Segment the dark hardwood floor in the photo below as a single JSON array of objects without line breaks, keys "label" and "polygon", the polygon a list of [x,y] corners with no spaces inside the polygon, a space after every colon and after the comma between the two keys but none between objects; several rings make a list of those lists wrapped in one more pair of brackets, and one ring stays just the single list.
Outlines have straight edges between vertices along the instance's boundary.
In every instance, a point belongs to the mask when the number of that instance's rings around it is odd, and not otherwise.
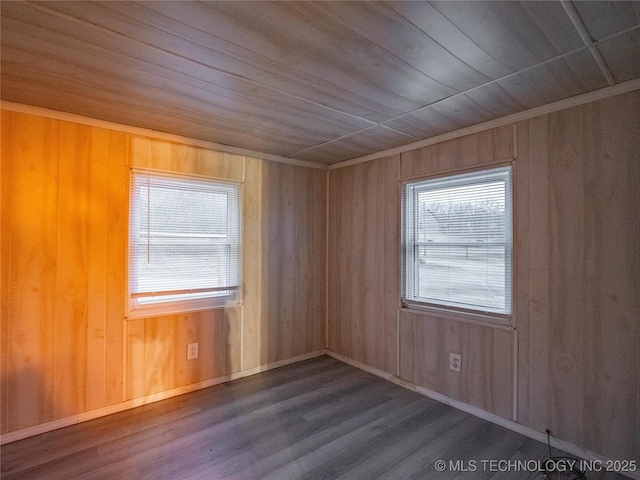
[{"label": "dark hardwood floor", "polygon": [[[420,395],[328,357],[314,359],[26,439],[3,446],[0,453],[3,479],[240,479],[468,479],[545,479],[538,471],[496,471],[482,460],[544,460],[548,454],[546,445]],[[586,478],[595,480],[625,478],[617,475],[589,472]],[[447,467],[442,473],[436,470],[436,460],[444,460]],[[469,468],[474,460],[476,472],[461,472],[455,465]]]}]

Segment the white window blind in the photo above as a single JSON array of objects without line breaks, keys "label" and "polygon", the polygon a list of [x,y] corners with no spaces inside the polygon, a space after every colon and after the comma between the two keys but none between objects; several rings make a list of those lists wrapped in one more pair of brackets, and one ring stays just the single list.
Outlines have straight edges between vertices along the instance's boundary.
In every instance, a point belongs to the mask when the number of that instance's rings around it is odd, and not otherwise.
[{"label": "white window blind", "polygon": [[152,313],[190,310],[214,306],[235,298],[240,280],[240,202],[238,185],[214,182],[198,179],[166,176],[135,171],[132,173],[131,196],[129,288],[132,312],[138,310]]},{"label": "white window blind", "polygon": [[511,167],[498,168],[409,183],[404,186],[403,211],[403,302],[507,315],[511,314],[512,282],[512,190]]}]

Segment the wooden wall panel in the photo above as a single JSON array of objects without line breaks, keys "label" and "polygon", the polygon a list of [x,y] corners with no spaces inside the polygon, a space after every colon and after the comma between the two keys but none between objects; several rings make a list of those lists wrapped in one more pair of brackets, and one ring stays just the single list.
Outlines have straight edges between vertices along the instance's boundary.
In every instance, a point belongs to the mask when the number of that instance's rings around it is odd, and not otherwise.
[{"label": "wooden wall panel", "polygon": [[[128,365],[128,398],[132,399],[212,379],[240,371],[240,350],[241,306],[236,307],[141,319],[132,319],[128,321],[129,360]],[[187,344],[195,342],[199,343],[199,355],[197,359],[187,360]]]},{"label": "wooden wall panel", "polygon": [[[593,353],[585,357],[585,418],[595,419],[585,423],[584,441],[595,450],[602,451],[605,445],[609,446],[608,454],[615,458],[622,458],[634,451],[640,451],[640,442],[624,446],[616,442],[619,436],[633,437],[634,430],[640,432],[640,411],[636,410],[635,421],[626,419],[619,412],[630,412],[639,407],[640,385],[627,382],[639,371],[640,344],[637,339],[637,333],[640,328],[640,258],[637,241],[640,212],[633,213],[634,200],[639,198],[640,122],[637,116],[638,93],[599,103],[584,119],[587,123],[585,147],[584,236],[583,252],[588,261],[584,262],[586,324],[585,351]],[[620,118],[619,122],[603,123],[603,119]],[[612,169],[609,160],[617,167]]]},{"label": "wooden wall panel", "polygon": [[[98,352],[87,348],[94,332],[89,331],[88,309],[90,301],[97,309],[104,300],[104,292],[97,292],[97,298],[89,298],[89,263],[98,264],[105,261],[104,252],[89,252],[89,229],[92,225],[89,215],[91,198],[90,177],[93,166],[90,161],[90,147],[91,127],[61,121],[59,125],[60,136],[58,166],[57,250],[56,255],[58,259],[55,286],[55,340],[51,345],[54,349],[54,391],[56,395],[55,414],[58,419],[87,410],[86,396],[89,392],[87,383],[88,369]],[[96,218],[96,224],[105,223],[104,218]],[[103,288],[99,285],[93,288]]]},{"label": "wooden wall panel", "polygon": [[[513,406],[513,332],[426,315],[403,312],[400,315],[400,378],[438,393],[443,393],[449,397],[503,417],[511,419]],[[462,359],[461,372],[454,372],[448,368],[449,352],[460,354]]]},{"label": "wooden wall panel", "polygon": [[8,158],[12,156],[12,116],[9,112],[1,111],[0,124],[0,145],[4,146],[0,159],[0,320],[0,369],[0,434],[6,432],[8,424],[8,330],[8,321],[3,320],[8,318],[10,265],[9,255],[10,221],[9,212],[11,208],[10,198],[4,192],[11,191],[9,161],[2,161],[3,157]]},{"label": "wooden wall panel", "polygon": [[326,247],[326,173],[320,170],[262,161],[261,170],[261,266],[262,271],[261,280],[262,318],[259,333],[261,337],[261,363],[270,363],[324,348]]},{"label": "wooden wall panel", "polygon": [[[106,130],[22,114],[3,112],[3,172],[7,182],[3,187],[3,223],[9,236],[2,235],[5,276],[2,287],[6,303],[2,319],[6,340],[6,355],[3,359],[3,416],[3,433],[99,408],[122,401],[122,334],[124,277],[114,273],[109,261],[124,263],[124,230],[126,226],[126,188],[128,175],[125,166],[126,136]],[[121,292],[117,297],[108,298],[108,292]],[[124,225],[124,229],[112,224],[115,219]],[[119,317],[108,316],[108,312],[119,312]]]},{"label": "wooden wall panel", "polygon": [[[8,433],[148,395],[191,385],[323,349],[325,336],[326,171],[266,161],[32,115],[2,111],[1,224],[2,393],[0,404],[1,433]],[[244,302],[232,307],[152,318],[125,319],[129,186],[129,165],[170,172],[199,175],[244,183]],[[199,342],[199,359],[186,361],[186,344]],[[250,165],[245,183],[245,163]]]},{"label": "wooden wall panel", "polygon": [[260,366],[262,346],[262,293],[262,246],[261,207],[262,161],[252,158],[247,158],[246,165],[245,189],[243,197],[243,263],[245,272],[250,265],[252,275],[243,275],[242,282],[242,291],[244,308],[243,335],[243,369],[251,369]]},{"label": "wooden wall panel", "polygon": [[126,294],[126,272],[122,265],[127,265],[127,258],[129,180],[129,170],[121,159],[127,158],[128,136],[121,132],[109,131],[108,170],[107,200],[108,204],[106,223],[109,240],[106,245],[106,302],[105,323],[109,325],[105,332],[105,405],[113,405],[125,399],[123,372],[125,371],[123,350],[125,349],[123,333],[124,329],[125,304],[123,300]]},{"label": "wooden wall panel", "polygon": [[457,171],[481,166],[510,161],[514,158],[513,125],[507,125],[493,129],[448,141],[406,152],[401,153],[400,178],[405,179]]},{"label": "wooden wall panel", "polygon": [[[220,153],[143,137],[133,137],[129,163],[138,167],[198,175],[213,175],[239,181],[245,180],[243,190],[243,278],[242,309],[222,309],[201,313],[212,325],[204,325],[195,314],[149,319],[129,321],[129,399],[202,381],[309,353],[324,348],[324,308],[326,213],[326,173],[320,170]],[[208,349],[207,362],[186,362],[186,344],[198,341],[201,350]],[[167,338],[180,338],[167,355],[171,359],[158,357],[156,346],[166,349]],[[139,377],[138,371],[150,371],[157,375],[160,370],[170,371],[160,378]],[[155,334],[155,323],[164,325],[162,332]]]},{"label": "wooden wall panel", "polygon": [[242,307],[212,310],[199,313],[198,334],[198,339],[205,339],[204,349],[200,349],[200,353],[197,371],[197,381],[203,381],[241,371],[241,340],[240,318],[242,314]]},{"label": "wooden wall panel", "polygon": [[[401,312],[397,336],[392,331],[385,340],[388,346],[398,341],[400,378],[510,419],[515,411],[519,423],[543,433],[548,427],[554,436],[579,446],[613,458],[637,460],[640,449],[640,256],[640,209],[638,205],[640,138],[639,93],[634,92],[524,121],[508,126],[400,154],[400,179],[418,178],[500,163],[514,157],[515,226],[514,331],[472,325],[419,313]],[[390,225],[396,229],[400,219],[399,209],[383,221],[374,199],[386,196],[377,161],[330,171],[329,349],[385,372],[377,350],[367,349],[373,332],[382,337],[388,325],[381,314],[370,318],[368,291],[380,291],[394,273],[396,265],[383,267],[379,246]],[[448,352],[462,353],[463,373],[455,374],[448,369]],[[385,255],[400,257],[398,244],[383,247]],[[398,297],[388,296],[383,308],[397,308]],[[377,223],[376,228],[368,230],[369,223]],[[513,358],[516,345],[519,358]]]},{"label": "wooden wall panel", "polygon": [[522,288],[517,301],[528,310],[518,317],[520,340],[519,422],[538,430],[548,428],[558,437],[610,457],[637,460],[640,449],[638,400],[640,395],[639,374],[640,276],[638,236],[639,212],[638,206],[639,158],[638,93],[634,92],[519,123],[520,153],[519,164],[528,163],[529,218],[518,214],[518,223],[528,223],[530,239],[521,249],[529,258],[529,277],[517,279],[529,285],[528,294]]},{"label": "wooden wall panel", "polygon": [[397,314],[399,287],[399,229],[398,221],[399,207],[398,172],[399,156],[393,156],[337,170],[330,171],[330,227],[329,250],[330,254],[329,283],[329,349],[358,361],[392,374],[397,373]]},{"label": "wooden wall panel", "polygon": [[142,168],[164,171],[206,176],[212,178],[228,179],[240,182],[244,180],[244,156],[230,153],[216,151],[189,145],[173,142],[132,135],[130,140],[131,150],[128,161],[129,167]]},{"label": "wooden wall panel", "polygon": [[[10,132],[3,136],[2,170],[4,179],[2,214],[8,227],[8,234],[2,234],[4,262],[9,262],[9,281],[2,286],[8,299],[6,308],[7,314],[2,317],[6,333],[6,395],[2,407],[8,422],[3,424],[3,432],[10,431],[55,419],[54,374],[55,298],[57,233],[58,123],[45,118],[10,114],[4,114],[2,128]],[[11,153],[7,156],[5,148]]]}]

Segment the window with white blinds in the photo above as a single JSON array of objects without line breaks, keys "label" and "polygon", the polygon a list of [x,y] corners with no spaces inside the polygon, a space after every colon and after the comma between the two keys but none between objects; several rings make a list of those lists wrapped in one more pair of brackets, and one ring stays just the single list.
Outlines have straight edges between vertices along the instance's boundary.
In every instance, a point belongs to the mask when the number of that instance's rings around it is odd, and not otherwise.
[{"label": "window with white blinds", "polygon": [[129,288],[130,296],[130,311],[133,316],[194,310],[223,304],[235,300],[240,280],[240,208],[239,185],[220,183],[200,179],[167,176],[133,170],[131,183]]},{"label": "window with white blinds", "polygon": [[511,167],[503,167],[404,184],[403,201],[403,302],[407,305],[425,305],[507,316],[511,314],[512,284],[512,190]]}]

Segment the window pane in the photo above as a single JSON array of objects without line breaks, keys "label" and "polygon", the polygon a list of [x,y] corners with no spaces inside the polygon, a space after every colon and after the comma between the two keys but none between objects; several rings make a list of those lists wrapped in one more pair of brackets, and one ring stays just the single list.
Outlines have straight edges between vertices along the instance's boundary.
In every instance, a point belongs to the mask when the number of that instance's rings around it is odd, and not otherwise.
[{"label": "window pane", "polygon": [[132,306],[227,296],[234,295],[239,282],[240,226],[239,186],[234,185],[134,172],[132,179],[130,242],[130,291],[132,295]]},{"label": "window pane", "polygon": [[507,167],[406,184],[404,193],[403,218],[404,275],[403,296],[405,300],[445,306],[508,314],[511,309],[511,244],[512,240],[511,185],[511,168]]},{"label": "window pane", "polygon": [[417,296],[429,302],[473,309],[481,305],[496,311],[506,311],[506,288],[504,280],[507,275],[505,246],[467,246],[447,247],[420,245],[418,249],[418,263]]}]

